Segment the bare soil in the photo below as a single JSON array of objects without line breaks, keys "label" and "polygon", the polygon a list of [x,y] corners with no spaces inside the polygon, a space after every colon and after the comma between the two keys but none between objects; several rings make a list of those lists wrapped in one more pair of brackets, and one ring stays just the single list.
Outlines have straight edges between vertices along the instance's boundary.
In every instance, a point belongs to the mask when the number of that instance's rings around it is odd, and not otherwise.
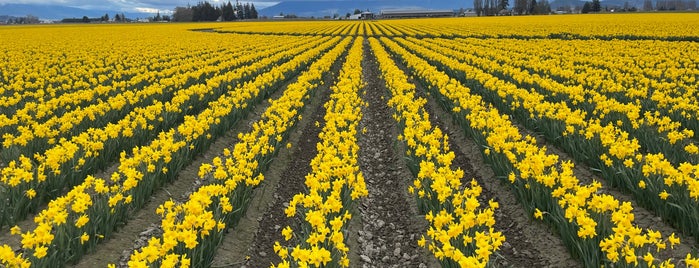
[{"label": "bare soil", "polygon": [[239,225],[231,234],[236,238],[244,238],[245,240],[230,239],[227,235],[214,260],[213,267],[268,267],[281,261],[274,251],[273,246],[275,241],[284,241],[280,230],[288,225],[294,228],[300,219],[286,217],[284,211],[295,194],[305,192],[305,176],[311,171],[310,162],[317,153],[316,145],[319,141],[318,135],[323,127],[325,112],[324,104],[329,98],[329,86],[333,84],[345,57],[341,57],[324,76],[324,83],[316,89],[309,104],[305,108],[302,114],[302,119],[297,125],[290,136],[289,141],[292,145],[290,150],[282,149],[270,166],[265,175],[265,181],[255,191],[255,195],[249,209]]},{"label": "bare soil", "polygon": [[[171,199],[180,202],[186,202],[190,194],[206,183],[198,178],[199,167],[204,163],[210,163],[216,156],[221,156],[224,148],[232,148],[238,141],[237,134],[241,132],[247,132],[252,128],[252,124],[257,121],[269,105],[270,101],[263,101],[254,106],[248,114],[223,135],[217,138],[202,155],[197,156],[193,161],[181,170],[172,182],[155,191],[148,202],[123,226],[118,229],[108,241],[103,241],[94,252],[84,256],[74,267],[78,268],[105,267],[110,263],[115,264],[119,267],[126,267],[131,254],[145,245],[150,237],[163,235],[160,225],[161,217],[155,213],[158,206]],[[287,85],[295,81],[295,77],[283,83],[270,95],[269,99],[276,99],[282,94]],[[96,175],[105,178],[117,169],[118,163]]]},{"label": "bare soil", "polygon": [[[360,201],[351,209],[353,217],[349,224],[350,267],[440,267],[439,263],[431,253],[417,245],[417,241],[429,225],[418,211],[415,199],[407,190],[412,181],[412,176],[403,159],[404,148],[397,140],[399,129],[391,116],[393,112],[387,104],[389,96],[375,57],[366,43],[362,65],[364,88],[361,96],[367,105],[362,108],[363,117],[359,125],[366,133],[359,132],[359,163],[370,195]],[[329,100],[330,88],[334,83],[345,57],[341,57],[324,76],[324,84],[315,90],[302,113],[302,119],[291,131],[288,142],[292,144],[291,149],[282,148],[265,173],[265,181],[255,190],[249,208],[236,227],[230,229],[217,251],[212,267],[267,267],[280,261],[273,249],[274,241],[282,241],[281,228],[298,225],[301,219],[285,217],[284,209],[295,194],[305,192],[305,176],[311,171],[310,162],[317,152],[318,135],[324,124],[325,109],[323,105]],[[508,183],[496,177],[491,169],[483,160],[481,147],[465,135],[460,126],[454,124],[450,113],[443,110],[420,83],[412,81],[416,86],[418,95],[429,99],[426,107],[432,123],[449,135],[449,145],[456,155],[454,166],[464,171],[463,185],[474,179],[483,187],[482,204],[492,199],[500,204],[495,212],[496,228],[505,235],[506,241],[490,260],[493,267],[581,267],[581,262],[573,259],[561,240],[547,225],[535,220],[525,211]],[[169,199],[185,201],[190,193],[202,184],[197,175],[200,163],[209,162],[226,148],[237,143],[236,133],[248,131],[268,106],[268,100],[259,104],[240,122],[212,144],[208,150],[183,169],[175,180],[155,192],[148,203],[125,225],[120,227],[111,239],[100,244],[95,252],[85,256],[75,267],[105,267],[109,262],[124,266],[132,252],[144,245],[149,237],[161,235],[160,218],[155,212],[156,207]],[[603,184],[602,192],[614,195],[618,200],[632,202],[636,218],[635,223],[642,227],[661,231],[665,237],[674,231],[681,239],[681,244],[657,254],[657,258],[681,260],[689,252],[696,253],[699,249],[694,239],[682,235],[651,212],[637,205],[631,196],[609,187],[583,164],[576,163],[575,175],[585,183],[597,180]],[[538,144],[547,146],[549,153],[557,154],[564,160],[573,160],[570,156],[548,143],[543,138],[520,126],[520,132],[537,137]],[[21,236],[10,236],[7,230],[0,233],[0,242],[19,249]],[[35,226],[32,215],[18,224],[25,232]],[[269,99],[278,98],[292,79],[279,88]],[[105,177],[116,169],[116,164],[97,176]],[[407,69],[397,61],[399,68]]]},{"label": "bare soil", "polygon": [[[504,260],[501,262],[496,259],[495,264],[507,266],[514,260],[517,265],[541,267],[547,266],[556,267],[571,267],[580,266],[581,264],[574,265],[574,261],[556,233],[552,234],[553,230],[540,222],[530,220],[531,216],[522,209],[515,195],[511,193],[509,198],[502,200],[494,199],[500,202],[501,208],[496,213],[496,227],[504,233],[507,238],[507,242],[499,253]],[[535,137],[539,146],[546,146],[549,153],[558,155],[561,160],[575,163],[574,175],[584,184],[588,184],[595,180],[600,182],[603,186],[600,192],[612,195],[618,200],[631,202],[634,209],[635,219],[634,223],[641,228],[659,231],[666,237],[673,233],[681,239],[681,243],[673,248],[669,248],[660,252],[653,252],[654,256],[663,260],[672,259],[674,263],[682,259],[689,253],[698,253],[699,248],[695,240],[681,233],[663,220],[654,213],[639,205],[631,195],[609,186],[604,180],[595,175],[590,167],[576,161],[569,155],[548,142],[545,138],[513,121],[521,133]],[[472,141],[464,136],[459,126],[452,124],[452,130],[445,131],[451,136],[455,134],[462,137],[457,140],[466,144],[473,144],[472,154],[468,154],[464,148],[458,148],[460,144],[455,144],[454,139],[450,140],[451,146],[457,153],[456,163],[460,162],[458,151],[465,153],[470,159],[466,161],[481,171],[488,165],[484,163],[481,154],[482,149]],[[486,196],[501,196],[511,188],[505,183],[501,183],[497,188],[492,182],[476,180],[485,187]],[[432,98],[429,106],[431,111],[436,111],[435,107],[440,107]],[[503,203],[510,203],[521,208],[516,211],[503,205]],[[492,180],[497,181],[489,168],[484,175]],[[532,260],[523,260],[521,255],[531,256]],[[524,234],[523,241],[513,241],[512,237],[517,239]],[[442,111],[444,119],[452,116]],[[452,120],[441,120],[443,124]],[[540,259],[541,263],[537,263],[533,259]],[[534,224],[542,227],[532,228]],[[518,248],[515,244],[519,244]]]},{"label": "bare soil", "polygon": [[518,124],[519,131],[536,138],[538,144],[546,147],[549,153],[558,155],[561,160],[574,162],[574,175],[584,184],[589,184],[597,180],[602,186],[600,193],[608,194],[613,196],[621,202],[630,202],[633,208],[634,217],[634,223],[645,230],[649,229],[661,232],[664,238],[673,233],[680,239],[680,244],[676,245],[672,248],[669,247],[659,252],[652,252],[655,257],[664,260],[673,259],[673,262],[684,259],[688,253],[696,254],[699,250],[699,246],[693,238],[681,232],[666,222],[652,211],[638,204],[632,195],[611,186],[602,178],[598,176],[586,165],[577,161],[571,156],[564,151],[547,141],[543,135],[539,135]]},{"label": "bare soil", "polygon": [[[73,266],[77,268],[105,267],[110,263],[123,267],[127,266],[128,259],[133,251],[145,246],[149,237],[162,235],[160,224],[161,217],[155,213],[158,206],[171,199],[180,202],[185,202],[190,194],[203,184],[198,175],[200,164],[209,163],[217,156],[221,156],[224,148],[231,148],[237,141],[237,133],[249,129],[252,123],[257,120],[268,106],[269,102],[262,102],[255,107],[247,116],[224,134],[216,139],[202,155],[198,156],[178,173],[177,177],[170,183],[155,191],[150,200],[123,226],[118,229],[108,241],[104,241],[94,252],[83,257],[79,263]],[[284,87],[272,94],[271,98],[280,95]],[[116,166],[108,171],[103,177],[107,177],[112,172],[116,170]]]},{"label": "bare soil", "polygon": [[[533,220],[524,209],[509,185],[496,177],[489,165],[484,162],[482,155],[482,148],[471,139],[467,137],[461,127],[454,122],[450,113],[443,110],[422,84],[411,79],[412,83],[416,86],[416,95],[429,100],[425,109],[429,113],[431,123],[437,126],[449,136],[449,147],[455,153],[454,166],[464,170],[463,185],[467,185],[471,179],[475,179],[483,189],[480,202],[487,204],[489,199],[498,202],[499,208],[495,210],[495,229],[502,232],[506,239],[501,248],[491,259],[491,264],[495,267],[582,267],[581,263],[572,258],[562,241],[549,227],[541,222]],[[411,73],[399,61],[395,62],[405,73]]]},{"label": "bare soil", "polygon": [[[303,191],[303,180],[298,180],[302,165],[306,166],[310,172],[309,161],[316,154],[302,153],[310,149],[315,150],[315,142],[311,146],[310,142],[317,141],[317,135],[320,129],[310,123],[318,119],[316,114],[324,114],[322,104],[326,99],[320,100],[327,95],[327,89],[318,89],[314,96],[302,114],[302,119],[295,128],[299,130],[292,133],[287,141],[292,144],[292,149],[282,149],[275,158],[265,175],[265,180],[255,191],[247,211],[236,227],[231,229],[217,250],[212,267],[255,267],[255,263],[263,267],[268,267],[272,262],[277,263],[279,260],[271,249],[274,241],[281,239],[281,229],[289,223],[282,210],[294,194]],[[259,247],[251,246],[259,242]],[[300,178],[305,178],[304,173]]]},{"label": "bare soil", "polygon": [[[572,258],[562,241],[553,231],[550,227],[539,221],[533,220],[523,207],[509,185],[496,177],[489,165],[484,162],[482,155],[482,147],[466,136],[461,128],[453,122],[451,115],[444,111],[433,98],[429,98],[427,109],[431,116],[431,120],[437,124],[449,137],[449,146],[455,153],[455,165],[464,171],[464,179],[469,180],[473,177],[483,189],[481,203],[491,199],[499,203],[499,207],[495,212],[495,229],[502,232],[506,239],[501,248],[492,258],[492,264],[497,267],[583,267],[580,262]],[[417,83],[419,89],[424,92],[424,88]]]},{"label": "bare soil", "polygon": [[404,149],[396,146],[398,127],[392,116],[393,112],[387,104],[389,95],[374,55],[370,51],[368,43],[364,45],[364,58],[362,62],[363,77],[366,84],[364,91],[364,101],[369,105],[363,109],[363,117],[359,128],[366,129],[366,133],[359,136],[359,165],[364,175],[369,195],[360,202],[361,224],[357,224],[356,229],[351,231],[351,239],[356,239],[359,248],[353,251],[359,255],[362,267],[429,267],[434,267],[440,265],[429,252],[417,245],[417,241],[427,228],[427,223],[423,215],[418,214],[416,201],[408,192],[408,187],[412,182],[412,176],[403,159]]}]

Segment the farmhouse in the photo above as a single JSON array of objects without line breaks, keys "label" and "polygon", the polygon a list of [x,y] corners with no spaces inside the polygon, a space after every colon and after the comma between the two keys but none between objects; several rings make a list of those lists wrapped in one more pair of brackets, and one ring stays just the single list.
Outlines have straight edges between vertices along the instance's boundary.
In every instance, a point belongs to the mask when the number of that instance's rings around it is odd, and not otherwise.
[{"label": "farmhouse", "polygon": [[407,10],[381,10],[380,15],[383,18],[404,18],[425,17],[449,17],[454,16],[454,10],[435,10],[413,9],[409,9]]},{"label": "farmhouse", "polygon": [[364,12],[357,14],[352,15],[348,18],[354,20],[359,20],[364,19],[364,20],[368,19],[372,19],[374,18],[374,14],[373,13],[368,11],[364,11]]}]

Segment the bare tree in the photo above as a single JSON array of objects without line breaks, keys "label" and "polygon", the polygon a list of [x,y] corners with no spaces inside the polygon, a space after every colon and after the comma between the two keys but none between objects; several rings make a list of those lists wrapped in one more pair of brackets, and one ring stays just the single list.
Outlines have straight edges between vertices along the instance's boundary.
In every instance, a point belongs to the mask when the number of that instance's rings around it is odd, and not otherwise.
[{"label": "bare tree", "polygon": [[490,15],[496,15],[498,13],[499,9],[499,0],[490,0],[490,7],[491,7],[490,11]]},{"label": "bare tree", "polygon": [[528,7],[526,6],[530,3],[529,2],[528,0],[515,0],[515,4],[513,9],[515,13],[519,14],[520,15],[526,14],[527,10],[528,12]]},{"label": "bare tree", "polygon": [[536,10],[536,6],[537,4],[536,0],[528,0],[527,3],[527,10],[528,14],[535,14]]},{"label": "bare tree", "polygon": [[477,16],[481,16],[486,14],[484,14],[483,0],[475,0],[473,1],[474,5],[474,9],[476,12]]},{"label": "bare tree", "polygon": [[645,0],[643,6],[643,10],[645,11],[649,11],[653,10],[653,5],[652,0]]},{"label": "bare tree", "polygon": [[193,19],[193,11],[191,7],[176,7],[174,12],[173,15],[173,20],[179,22],[185,22],[192,21]]},{"label": "bare tree", "polygon": [[534,14],[549,14],[551,11],[550,2],[549,4],[548,0],[540,0],[536,2]]}]

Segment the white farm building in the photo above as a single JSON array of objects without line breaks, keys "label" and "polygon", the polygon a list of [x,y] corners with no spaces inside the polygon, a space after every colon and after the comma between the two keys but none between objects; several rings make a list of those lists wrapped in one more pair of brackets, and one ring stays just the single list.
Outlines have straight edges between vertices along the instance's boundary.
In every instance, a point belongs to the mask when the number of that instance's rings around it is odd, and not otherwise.
[{"label": "white farm building", "polygon": [[454,10],[437,10],[415,9],[408,9],[406,10],[381,10],[380,15],[381,18],[405,18],[426,17],[450,17],[455,15]]}]

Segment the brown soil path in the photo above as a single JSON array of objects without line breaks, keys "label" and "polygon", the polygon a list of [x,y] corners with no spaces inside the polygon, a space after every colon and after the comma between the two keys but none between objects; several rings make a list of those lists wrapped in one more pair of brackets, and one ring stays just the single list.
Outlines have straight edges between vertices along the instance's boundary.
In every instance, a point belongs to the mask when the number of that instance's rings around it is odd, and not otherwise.
[{"label": "brown soil path", "polygon": [[361,222],[351,234],[357,240],[359,247],[355,252],[362,262],[360,267],[434,267],[440,265],[431,254],[417,245],[417,241],[426,230],[427,223],[423,215],[418,214],[416,201],[407,191],[409,185],[412,181],[412,176],[403,159],[403,149],[397,146],[397,125],[391,116],[393,112],[387,105],[389,94],[375,58],[366,42],[364,56],[362,64],[363,74],[366,85],[364,89],[364,99],[368,106],[363,108],[363,118],[359,126],[366,129],[366,133],[359,137],[359,162],[370,195],[360,203]]},{"label": "brown soil path", "polygon": [[311,171],[310,164],[311,159],[317,154],[316,145],[319,140],[318,136],[323,126],[325,111],[323,105],[329,98],[329,86],[334,83],[341,64],[345,60],[343,55],[325,75],[323,84],[317,88],[310,102],[305,108],[302,114],[302,118],[289,137],[289,141],[292,145],[291,149],[282,149],[265,173],[265,180],[260,188],[255,189],[255,195],[248,210],[238,226],[231,234],[227,235],[217,253],[212,267],[268,267],[272,264],[278,264],[280,260],[273,250],[274,241],[284,241],[280,230],[286,226],[295,226],[297,219],[285,217],[284,209],[295,194],[305,191],[305,176]]},{"label": "brown soil path", "polygon": [[[499,208],[495,211],[496,229],[505,235],[506,241],[498,252],[492,258],[493,265],[499,267],[583,267],[580,262],[572,258],[569,252],[558,235],[553,232],[550,227],[539,221],[532,220],[531,216],[527,214],[509,185],[497,178],[489,165],[484,162],[481,147],[465,135],[461,127],[453,123],[452,117],[439,106],[433,98],[427,97],[429,101],[427,108],[433,122],[449,135],[450,148],[455,152],[455,165],[465,171],[464,180],[476,179],[483,190],[481,203],[491,199],[499,203]],[[421,92],[425,92],[423,87],[416,83]]]},{"label": "brown soil path", "polygon": [[[198,178],[198,171],[202,163],[210,163],[213,158],[222,154],[224,148],[231,147],[237,142],[237,133],[247,131],[251,128],[253,122],[257,121],[261,115],[269,105],[269,101],[262,101],[253,108],[245,117],[223,135],[216,139],[202,155],[196,157],[192,162],[182,169],[174,180],[160,189],[156,190],[149,201],[130,219],[126,225],[120,227],[111,239],[100,244],[94,252],[85,256],[74,267],[79,268],[106,267],[110,262],[122,267],[127,267],[128,259],[133,251],[145,246],[149,237],[162,235],[160,224],[161,217],[154,212],[158,206],[170,199],[181,202],[185,202],[190,194],[205,183]],[[270,99],[274,99],[280,96],[284,89],[293,79],[280,85],[278,90],[271,94]]]}]

